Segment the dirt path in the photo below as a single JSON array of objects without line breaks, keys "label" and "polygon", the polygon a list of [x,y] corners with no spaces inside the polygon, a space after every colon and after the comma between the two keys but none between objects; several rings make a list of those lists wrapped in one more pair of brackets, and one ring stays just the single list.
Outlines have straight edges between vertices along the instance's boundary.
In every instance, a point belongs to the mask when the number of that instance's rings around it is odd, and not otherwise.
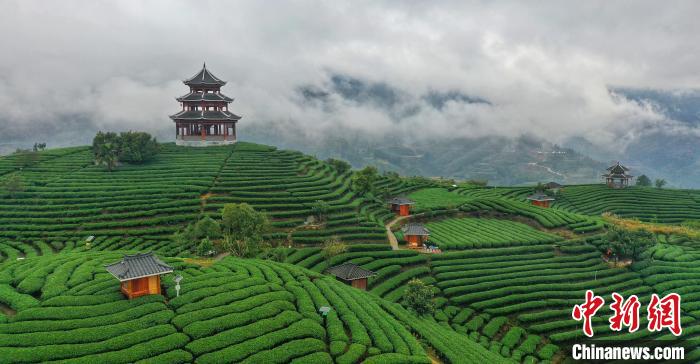
[{"label": "dirt path", "polygon": [[386,230],[388,239],[390,244],[392,248],[392,250],[398,250],[400,249],[398,243],[398,241],[395,235],[392,231],[391,229],[395,224],[408,218],[410,218],[410,216],[397,216],[392,220],[385,225]]}]

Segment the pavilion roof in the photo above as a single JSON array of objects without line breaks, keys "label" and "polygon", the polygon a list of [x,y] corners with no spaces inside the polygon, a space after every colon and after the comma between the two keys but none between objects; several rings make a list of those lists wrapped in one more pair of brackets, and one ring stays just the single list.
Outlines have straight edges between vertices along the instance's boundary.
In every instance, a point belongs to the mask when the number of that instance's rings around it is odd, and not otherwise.
[{"label": "pavilion roof", "polygon": [[216,77],[206,68],[206,64],[204,64],[202,69],[195,75],[188,79],[183,81],[186,85],[191,86],[222,86],[226,84],[226,82]]},{"label": "pavilion roof", "polygon": [[426,236],[430,235],[430,232],[424,225],[420,224],[406,224],[402,229],[403,234],[406,235],[415,235]]},{"label": "pavilion roof", "polygon": [[388,202],[389,204],[404,205],[411,205],[416,203],[412,200],[408,198],[404,197],[392,197]]},{"label": "pavilion roof", "polygon": [[351,262],[347,262],[340,265],[332,267],[327,269],[326,272],[332,274],[337,277],[344,280],[355,280],[359,279],[366,278],[376,275],[376,273],[372,271],[363,268]]},{"label": "pavilion roof", "polygon": [[138,278],[164,274],[173,272],[173,268],[162,261],[151,252],[132,255],[125,255],[121,261],[107,265],[105,265],[106,270],[121,281],[126,281]]},{"label": "pavilion roof", "polygon": [[184,102],[206,101],[217,102],[232,102],[234,98],[231,98],[220,93],[209,93],[195,92],[191,92],[183,96],[177,98],[177,101]]},{"label": "pavilion roof", "polygon": [[527,200],[542,201],[553,201],[556,199],[552,197],[545,194],[541,192],[537,192],[527,197]]},{"label": "pavilion roof", "polygon": [[556,182],[552,181],[544,185],[545,188],[548,189],[554,189],[563,187],[564,186]]},{"label": "pavilion roof", "polygon": [[170,116],[171,119],[176,120],[197,120],[228,121],[238,121],[241,117],[232,113],[227,111],[205,110],[185,110]]}]

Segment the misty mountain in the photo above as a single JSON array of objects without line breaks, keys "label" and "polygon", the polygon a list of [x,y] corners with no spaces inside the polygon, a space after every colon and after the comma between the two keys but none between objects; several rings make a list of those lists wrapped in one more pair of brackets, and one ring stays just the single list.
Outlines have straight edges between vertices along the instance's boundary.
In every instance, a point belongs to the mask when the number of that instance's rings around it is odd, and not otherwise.
[{"label": "misty mountain", "polygon": [[625,160],[639,171],[634,174],[645,173],[653,178],[664,178],[672,182],[676,187],[700,187],[700,138],[695,129],[700,125],[700,90],[667,90],[616,88],[611,88],[611,92],[637,103],[647,105],[668,118],[675,125],[667,128],[654,128],[639,134],[636,138],[632,139],[620,155],[620,159]]}]

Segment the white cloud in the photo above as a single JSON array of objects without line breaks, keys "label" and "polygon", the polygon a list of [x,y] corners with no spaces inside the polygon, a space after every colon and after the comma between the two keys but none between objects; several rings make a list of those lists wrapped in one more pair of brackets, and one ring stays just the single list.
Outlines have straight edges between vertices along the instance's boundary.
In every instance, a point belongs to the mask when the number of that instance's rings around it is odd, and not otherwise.
[{"label": "white cloud", "polygon": [[[44,124],[47,130],[60,129],[61,115],[85,115],[95,129],[141,129],[168,135],[173,127],[167,116],[179,110],[174,98],[187,92],[179,81],[193,74],[205,59],[214,73],[230,82],[223,91],[236,99],[232,109],[245,117],[240,123],[285,122],[299,125],[312,135],[343,128],[379,133],[406,132],[428,136],[541,135],[556,142],[580,134],[603,146],[618,138],[631,138],[641,129],[662,125],[663,119],[648,108],[609,97],[607,85],[670,88],[700,86],[700,22],[695,21],[700,5],[690,0],[663,7],[657,2],[490,2],[391,2],[357,1],[244,2],[200,1],[101,2],[81,1],[46,2],[18,0],[5,2],[0,17],[0,49],[0,142],[19,137]],[[332,71],[372,82],[386,83],[407,94],[409,102],[418,104],[420,112],[398,120],[380,109],[333,98],[334,110],[305,107],[296,102],[299,85],[323,85]],[[429,90],[458,91],[489,100],[494,105],[450,103],[438,111],[417,100]]]}]

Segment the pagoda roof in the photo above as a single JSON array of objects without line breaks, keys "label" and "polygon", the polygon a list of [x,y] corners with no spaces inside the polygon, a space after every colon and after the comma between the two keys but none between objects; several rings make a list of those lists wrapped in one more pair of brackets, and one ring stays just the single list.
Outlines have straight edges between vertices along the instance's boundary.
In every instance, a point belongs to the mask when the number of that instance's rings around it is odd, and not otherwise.
[{"label": "pagoda roof", "polygon": [[603,177],[612,178],[629,178],[633,177],[633,176],[629,174],[628,175],[629,169],[623,165],[621,165],[619,161],[616,164],[611,166],[606,169],[608,172],[607,174],[603,174]]},{"label": "pagoda roof", "polygon": [[111,264],[105,266],[106,270],[121,281],[124,281],[151,276],[164,274],[173,272],[173,268],[163,262],[151,252],[132,255],[125,255],[121,261]]},{"label": "pagoda roof", "polygon": [[177,98],[177,101],[184,102],[206,101],[217,102],[232,102],[234,98],[231,98],[220,93],[211,93],[195,92],[191,92],[183,96]]},{"label": "pagoda roof", "polygon": [[206,63],[204,63],[203,68],[196,74],[190,78],[183,81],[185,85],[192,86],[222,86],[226,84],[226,82],[218,78],[211,73],[206,67]]},{"label": "pagoda roof", "polygon": [[412,200],[405,197],[395,197],[387,201],[389,204],[402,205],[411,205],[416,203]]},{"label": "pagoda roof", "polygon": [[185,110],[170,116],[171,119],[176,120],[209,120],[216,121],[220,120],[233,121],[238,121],[241,117],[230,112],[226,111],[208,110]]},{"label": "pagoda roof", "polygon": [[537,192],[527,197],[527,200],[542,201],[553,201],[556,199],[541,192]]},{"label": "pagoda roof", "polygon": [[552,181],[553,182],[549,182],[543,186],[547,189],[554,189],[563,187],[564,186],[556,182]]},{"label": "pagoda roof", "polygon": [[406,235],[413,235],[426,236],[430,235],[430,232],[424,225],[420,224],[406,224],[402,229],[403,234]]},{"label": "pagoda roof", "polygon": [[376,275],[376,273],[372,271],[363,268],[351,262],[347,262],[340,265],[332,267],[327,269],[326,272],[332,274],[337,277],[346,281],[355,280],[359,279],[366,278]]}]

